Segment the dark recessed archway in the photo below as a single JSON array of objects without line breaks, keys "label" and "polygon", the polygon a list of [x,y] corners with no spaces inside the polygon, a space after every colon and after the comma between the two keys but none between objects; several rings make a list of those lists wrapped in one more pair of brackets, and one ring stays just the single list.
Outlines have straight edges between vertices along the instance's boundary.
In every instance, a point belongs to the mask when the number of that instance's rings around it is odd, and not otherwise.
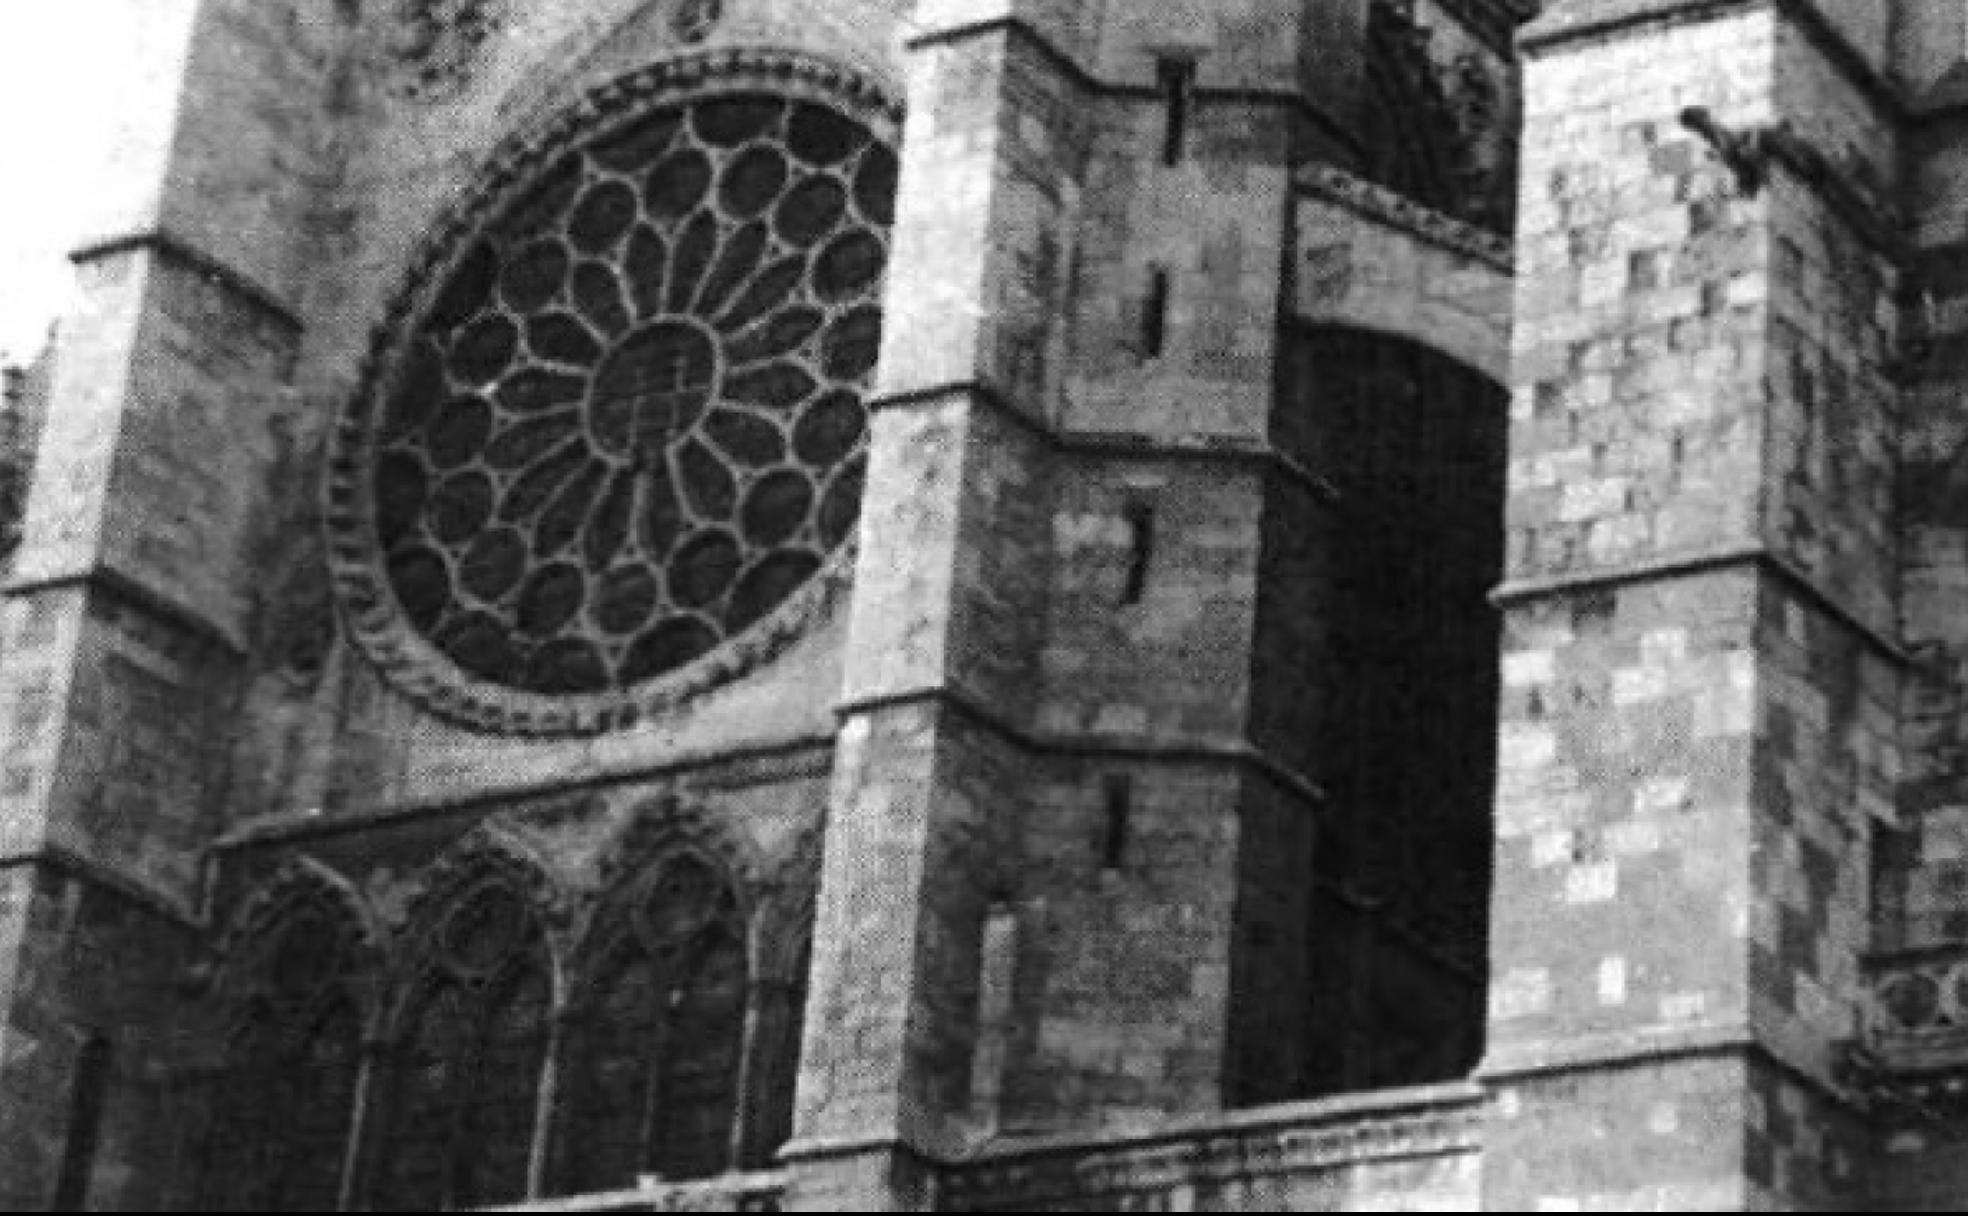
[{"label": "dark recessed archway", "polygon": [[1481,1053],[1498,711],[1499,618],[1488,598],[1502,571],[1508,398],[1501,386],[1437,351],[1403,338],[1342,327],[1299,330],[1300,409],[1322,470],[1336,490],[1326,563],[1325,707],[1314,729],[1317,775],[1329,797],[1319,834],[1309,931],[1306,1090],[1324,1093],[1422,1083],[1465,1075]]}]

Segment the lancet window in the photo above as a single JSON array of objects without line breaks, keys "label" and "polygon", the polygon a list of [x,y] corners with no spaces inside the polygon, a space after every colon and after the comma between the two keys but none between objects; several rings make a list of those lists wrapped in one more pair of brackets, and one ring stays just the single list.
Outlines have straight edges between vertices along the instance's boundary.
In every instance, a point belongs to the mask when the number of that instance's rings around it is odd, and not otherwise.
[{"label": "lancet window", "polygon": [[378,1143],[374,1205],[384,1210],[439,1210],[517,1201],[529,1195],[540,1083],[547,1056],[553,999],[549,956],[542,925],[520,889],[493,877],[456,898],[433,941],[428,960],[409,992],[395,1057],[384,1136]]},{"label": "lancet window", "polygon": [[651,1173],[673,1181],[716,1174],[741,1163],[744,1065],[749,987],[745,919],[734,886],[711,861],[687,852],[657,862],[614,901],[598,931],[596,978],[576,1019],[576,1045],[570,1056],[568,1117],[565,1125],[562,1190],[574,1192],[624,1187]]},{"label": "lancet window", "polygon": [[323,890],[307,890],[268,901],[263,915],[233,940],[223,977],[226,1065],[215,1081],[215,1116],[206,1138],[201,1206],[212,1211],[332,1211],[338,1208],[363,1054],[365,1015],[361,994],[373,965],[356,918]]}]

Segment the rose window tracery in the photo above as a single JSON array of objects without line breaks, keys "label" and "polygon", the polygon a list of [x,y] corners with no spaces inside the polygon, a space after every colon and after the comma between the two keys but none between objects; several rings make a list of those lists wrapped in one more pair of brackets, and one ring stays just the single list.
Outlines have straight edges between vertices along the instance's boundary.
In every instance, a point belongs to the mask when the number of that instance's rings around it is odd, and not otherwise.
[{"label": "rose window tracery", "polygon": [[[792,617],[853,533],[864,479],[865,393],[874,369],[897,165],[886,112],[813,97],[738,88],[644,108],[548,156],[496,210],[462,237],[369,395],[356,443],[365,457],[351,505],[370,575],[343,579],[361,637],[388,668],[407,651],[436,659],[466,703],[520,703],[530,723],[594,728],[649,684],[702,668],[729,643]],[[543,707],[570,697],[603,707],[575,722]]]}]

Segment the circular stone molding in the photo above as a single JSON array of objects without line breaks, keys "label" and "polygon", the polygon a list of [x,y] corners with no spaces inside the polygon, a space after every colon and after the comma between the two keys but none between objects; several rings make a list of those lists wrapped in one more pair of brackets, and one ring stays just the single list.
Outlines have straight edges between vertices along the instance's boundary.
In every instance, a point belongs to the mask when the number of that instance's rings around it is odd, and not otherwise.
[{"label": "circular stone molding", "polygon": [[865,476],[864,397],[874,369],[897,168],[898,112],[864,79],[797,55],[721,51],[655,65],[599,88],[543,130],[513,142],[436,228],[377,333],[361,384],[340,424],[330,480],[331,567],[352,638],[395,686],[432,711],[478,729],[541,735],[587,734],[619,727],[733,677],[771,656],[806,625],[845,579]]}]

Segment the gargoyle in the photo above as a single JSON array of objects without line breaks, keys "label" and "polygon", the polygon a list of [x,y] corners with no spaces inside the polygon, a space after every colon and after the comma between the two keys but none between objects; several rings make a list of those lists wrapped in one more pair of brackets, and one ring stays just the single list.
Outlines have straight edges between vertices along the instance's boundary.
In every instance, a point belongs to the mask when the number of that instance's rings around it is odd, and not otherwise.
[{"label": "gargoyle", "polygon": [[1703,138],[1735,176],[1740,189],[1747,195],[1755,195],[1767,181],[1767,166],[1771,151],[1771,129],[1764,127],[1736,131],[1722,124],[1705,106],[1693,106],[1683,109],[1679,117],[1683,126]]}]

